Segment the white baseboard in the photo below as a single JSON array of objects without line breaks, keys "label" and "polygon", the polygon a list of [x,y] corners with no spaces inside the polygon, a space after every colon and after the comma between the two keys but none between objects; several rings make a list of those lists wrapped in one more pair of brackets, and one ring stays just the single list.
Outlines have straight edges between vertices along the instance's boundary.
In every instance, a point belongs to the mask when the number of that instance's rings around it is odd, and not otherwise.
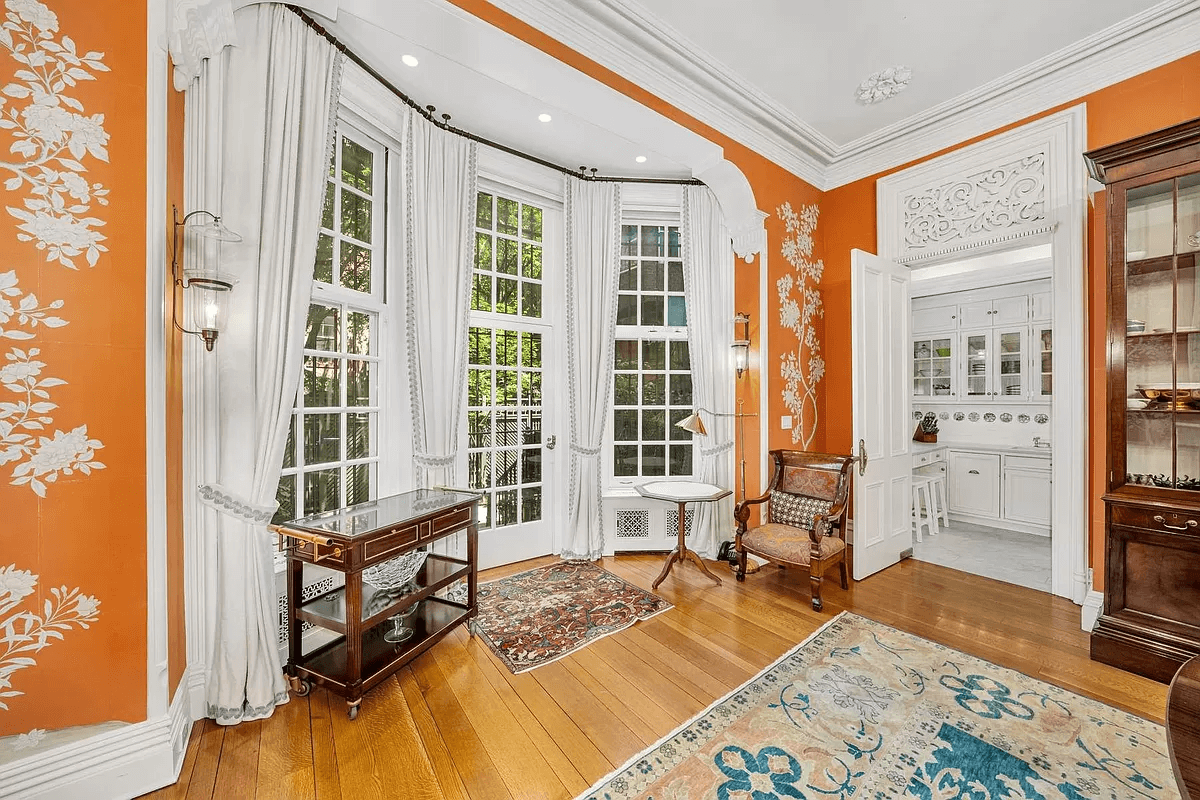
[{"label": "white baseboard", "polygon": [[0,769],[0,799],[86,800],[133,798],[177,781],[191,730],[186,672],[167,713],[159,718],[129,725],[4,764]]},{"label": "white baseboard", "polygon": [[1103,593],[1092,590],[1088,592],[1081,609],[1081,626],[1082,630],[1090,632],[1094,627],[1103,610]]},{"label": "white baseboard", "polygon": [[202,665],[195,665],[188,672],[186,683],[181,681],[180,686],[186,690],[188,711],[189,718],[193,721],[202,719],[206,717],[206,667]]}]

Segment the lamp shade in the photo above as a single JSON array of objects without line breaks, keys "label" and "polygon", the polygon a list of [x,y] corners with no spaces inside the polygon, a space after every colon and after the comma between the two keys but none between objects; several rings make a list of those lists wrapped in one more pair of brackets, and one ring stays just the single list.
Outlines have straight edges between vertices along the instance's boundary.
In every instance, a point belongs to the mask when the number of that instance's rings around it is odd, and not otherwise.
[{"label": "lamp shade", "polygon": [[214,272],[185,271],[184,286],[190,307],[193,324],[200,329],[200,333],[205,343],[206,350],[211,351],[220,331],[225,326],[228,298],[234,282],[231,279]]},{"label": "lamp shade", "polygon": [[699,410],[679,421],[676,426],[697,435],[704,436],[708,434],[700,416]]}]

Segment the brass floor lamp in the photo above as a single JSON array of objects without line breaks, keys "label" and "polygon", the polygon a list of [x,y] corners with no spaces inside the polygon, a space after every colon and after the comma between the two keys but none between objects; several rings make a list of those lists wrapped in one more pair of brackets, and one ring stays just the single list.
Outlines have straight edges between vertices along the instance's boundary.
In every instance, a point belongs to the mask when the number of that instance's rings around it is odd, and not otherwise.
[{"label": "brass floor lamp", "polygon": [[701,411],[716,417],[732,417],[738,420],[739,477],[741,488],[741,493],[737,500],[744,500],[746,496],[744,418],[749,417],[757,417],[758,413],[746,413],[742,411],[745,399],[739,398],[737,402],[739,411],[731,413],[715,412],[702,408],[698,408],[690,415],[679,421],[676,425],[681,428],[699,436],[708,436],[707,430],[701,418]]}]

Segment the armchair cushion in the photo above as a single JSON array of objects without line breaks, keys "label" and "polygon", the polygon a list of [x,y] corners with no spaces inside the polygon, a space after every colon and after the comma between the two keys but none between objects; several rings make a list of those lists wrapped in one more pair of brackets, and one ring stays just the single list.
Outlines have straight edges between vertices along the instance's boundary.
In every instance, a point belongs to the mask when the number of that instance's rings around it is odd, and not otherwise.
[{"label": "armchair cushion", "polygon": [[[741,538],[742,545],[746,550],[775,561],[780,561],[802,566],[810,564],[812,542],[807,531],[788,525],[776,523],[770,523],[745,531]],[[819,550],[822,560],[845,549],[845,542],[841,537],[823,536],[820,540]]]},{"label": "armchair cushion", "polygon": [[[814,516],[828,514],[833,502],[815,497],[801,496],[773,490],[770,494],[770,517],[772,522],[812,531]],[[828,526],[823,526],[827,529],[821,533],[828,534]]]}]

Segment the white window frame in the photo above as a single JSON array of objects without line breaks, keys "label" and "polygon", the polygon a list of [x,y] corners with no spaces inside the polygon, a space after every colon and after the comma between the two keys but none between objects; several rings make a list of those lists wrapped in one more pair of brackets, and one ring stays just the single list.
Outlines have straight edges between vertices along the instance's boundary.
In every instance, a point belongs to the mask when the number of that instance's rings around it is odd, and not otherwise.
[{"label": "white window frame", "polygon": [[[694,481],[698,454],[695,435],[691,439],[693,471],[687,475],[669,475],[672,426],[669,379],[663,408],[666,418],[664,475],[658,475],[615,476],[615,447],[619,444],[641,444],[641,439],[619,442],[615,440],[615,415],[617,410],[615,402],[615,377],[617,373],[614,366],[614,382],[610,388],[609,407],[603,452],[603,460],[606,490],[627,489],[648,481]],[[670,343],[678,341],[688,342],[688,326],[665,325],[616,325],[615,340],[664,341],[666,345],[664,374],[670,375]],[[629,225],[663,227],[665,236],[669,237],[669,228],[677,227],[683,235],[679,211],[626,210],[621,221],[622,227]],[[664,265],[664,282],[669,281],[669,261],[682,260],[682,240],[680,258],[669,258],[669,238],[661,259]],[[668,318],[669,310],[664,300],[664,324]],[[659,260],[638,255],[638,260]],[[643,371],[639,362],[636,374],[641,375]],[[640,400],[640,379],[638,412],[643,409]],[[685,440],[675,440],[674,445],[684,444]],[[687,413],[695,409],[694,400]],[[689,344],[689,365],[692,356]],[[664,299],[671,293],[663,291]],[[636,293],[640,297],[642,293],[640,287]],[[629,374],[623,369],[620,374]]]}]

